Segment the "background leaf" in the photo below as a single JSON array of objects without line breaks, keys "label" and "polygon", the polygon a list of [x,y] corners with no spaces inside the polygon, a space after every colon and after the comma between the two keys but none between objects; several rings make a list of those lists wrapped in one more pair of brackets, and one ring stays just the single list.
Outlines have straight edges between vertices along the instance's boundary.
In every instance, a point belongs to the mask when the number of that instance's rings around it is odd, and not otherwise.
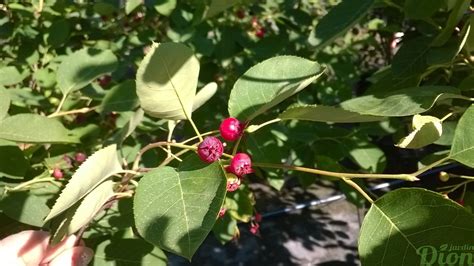
[{"label": "background leaf", "polygon": [[22,73],[14,66],[3,66],[5,67],[0,67],[0,86],[5,86],[14,85],[23,81],[28,74],[27,72]]},{"label": "background leaf", "polygon": [[35,114],[19,114],[3,119],[5,120],[0,121],[0,139],[4,139],[17,142],[28,143],[77,143],[78,139],[74,136],[72,132],[66,129],[58,120]]},{"label": "background leaf", "polygon": [[324,68],[317,63],[303,58],[292,56],[277,56],[262,62],[254,66],[244,73],[236,82],[231,92],[228,107],[230,116],[238,118],[240,120],[249,121],[274,106],[305,88],[323,74]]},{"label": "background leaf", "polygon": [[211,164],[204,164],[194,155],[185,159],[177,170],[170,167],[162,167],[154,169],[143,176],[139,183],[134,199],[134,214],[136,227],[141,236],[149,242],[161,248],[190,259],[211,230],[216,220],[219,211],[223,203],[226,190],[226,179],[222,168],[218,162]]},{"label": "background leaf", "polygon": [[299,105],[297,106],[291,106],[278,116],[283,120],[293,119],[296,120],[304,120],[318,122],[348,123],[368,122],[379,121],[385,118],[378,116],[362,115],[358,113],[345,110],[344,109],[331,106],[315,105]]},{"label": "background leaf", "polygon": [[343,0],[336,6],[331,9],[318,23],[314,31],[309,38],[311,44],[315,46],[319,49],[325,46],[331,42],[337,37],[343,34],[355,24],[368,12],[375,1],[373,0],[361,0],[359,1]]},{"label": "background leaf", "polygon": [[80,166],[71,178],[59,196],[49,214],[45,219],[45,222],[56,216],[70,207],[81,199],[95,187],[105,179],[114,174],[121,172],[122,170],[117,154],[116,145],[110,145],[96,152],[92,155],[88,157],[86,161],[80,165]]},{"label": "background leaf", "polygon": [[406,0],[404,4],[404,10],[407,17],[413,19],[423,19],[428,18],[432,15],[439,9],[443,6],[443,1],[420,0]]},{"label": "background leaf", "polygon": [[109,50],[101,50],[90,48],[84,48],[66,56],[58,67],[57,76],[57,82],[63,94],[66,95],[71,92],[80,89],[84,87],[100,76],[115,70],[117,66],[117,57]]},{"label": "background leaf", "polygon": [[455,131],[453,143],[451,148],[450,157],[451,158],[470,167],[474,167],[474,125],[472,121],[474,121],[474,105],[471,105],[466,111],[460,119]]},{"label": "background leaf", "polygon": [[164,119],[179,120],[186,119],[186,115],[191,116],[194,98],[196,92],[199,70],[199,62],[195,57],[191,49],[183,44],[177,43],[155,43],[140,64],[137,74],[136,80],[137,84],[137,94],[139,98],[141,107],[151,116]]},{"label": "background leaf", "polygon": [[158,0],[154,7],[157,12],[165,16],[169,16],[176,7],[177,1],[178,0]]},{"label": "background leaf", "polygon": [[102,113],[117,112],[131,111],[135,109],[138,105],[138,99],[136,93],[136,88],[134,80],[127,80],[109,89],[97,111]]},{"label": "background leaf", "polygon": [[364,219],[359,238],[359,252],[362,265],[395,265],[399,266],[408,265],[423,265],[420,255],[416,252],[422,247],[428,245],[438,250],[442,244],[462,245],[469,244],[470,239],[474,239],[474,217],[461,206],[437,193],[417,188],[404,188],[387,193],[373,204]]},{"label": "background leaf", "polygon": [[431,108],[435,103],[437,101],[450,98],[465,98],[462,96],[456,94],[460,92],[455,87],[441,86],[421,86],[394,91],[387,94],[376,94],[363,96],[352,99],[341,103],[341,107],[344,109],[366,115],[394,117],[407,116],[425,112]]},{"label": "background leaf", "polygon": [[0,121],[7,116],[10,105],[10,96],[7,90],[4,88],[0,86]]},{"label": "background leaf", "polygon": [[0,139],[0,178],[2,176],[14,179],[23,179],[29,167],[29,163],[26,158],[24,154],[20,149],[16,143]]}]

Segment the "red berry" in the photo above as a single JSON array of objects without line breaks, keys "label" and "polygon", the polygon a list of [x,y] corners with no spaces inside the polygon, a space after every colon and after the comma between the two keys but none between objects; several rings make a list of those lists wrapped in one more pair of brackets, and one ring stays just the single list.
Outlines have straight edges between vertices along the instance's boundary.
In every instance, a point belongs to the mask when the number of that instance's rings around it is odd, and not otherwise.
[{"label": "red berry", "polygon": [[76,162],[80,164],[81,163],[85,161],[87,157],[84,153],[79,152],[75,154],[75,158],[74,156]]},{"label": "red berry", "polygon": [[263,38],[265,35],[265,30],[264,28],[260,28],[255,31],[255,35],[259,38]]},{"label": "red berry", "polygon": [[251,233],[255,235],[256,234],[259,232],[259,225],[258,223],[256,224],[251,224],[250,231]]},{"label": "red berry", "polygon": [[62,169],[56,168],[53,171],[53,177],[57,180],[62,179],[63,177],[63,172],[60,170]]},{"label": "red berry", "polygon": [[253,172],[252,166],[251,159],[249,155],[245,153],[237,153],[231,160],[230,164],[226,169],[227,171],[236,175],[239,177],[241,177],[246,174],[249,174]]},{"label": "red berry", "polygon": [[111,77],[110,75],[105,75],[101,77],[98,80],[99,84],[101,87],[105,87],[110,83],[112,78]]},{"label": "red berry", "polygon": [[239,19],[243,19],[245,16],[245,11],[243,9],[239,9],[238,11],[237,9],[236,15]]},{"label": "red berry", "polygon": [[234,141],[236,140],[242,135],[244,127],[243,123],[242,123],[238,120],[235,118],[231,117],[224,120],[223,120],[219,128],[222,138],[228,141]]},{"label": "red berry", "polygon": [[258,223],[260,223],[262,219],[262,217],[260,213],[255,213],[254,220]]},{"label": "red berry", "polygon": [[221,208],[218,214],[218,217],[221,218],[225,215],[227,209],[225,208]]},{"label": "red berry", "polygon": [[222,156],[223,150],[223,144],[218,138],[210,136],[211,137],[207,137],[199,144],[197,152],[201,160],[208,163],[211,163],[217,160]]}]

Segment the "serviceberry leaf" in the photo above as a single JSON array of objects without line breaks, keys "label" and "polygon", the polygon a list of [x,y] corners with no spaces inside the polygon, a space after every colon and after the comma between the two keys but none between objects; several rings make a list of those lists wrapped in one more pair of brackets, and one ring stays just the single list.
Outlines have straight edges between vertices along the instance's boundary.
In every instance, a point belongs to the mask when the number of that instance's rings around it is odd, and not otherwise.
[{"label": "serviceberry leaf", "polygon": [[181,120],[189,118],[193,110],[194,101],[197,85],[200,65],[192,50],[183,44],[177,43],[154,43],[138,68],[136,79],[137,89],[137,93],[141,106],[147,114],[157,118],[175,120]]},{"label": "serviceberry leaf", "polygon": [[211,82],[207,84],[200,90],[199,90],[195,96],[193,103],[193,107],[192,110],[194,111],[201,107],[201,106],[213,97],[217,91],[217,85],[215,82]]},{"label": "serviceberry leaf", "polygon": [[364,115],[358,114],[360,113],[344,110],[344,109],[332,106],[314,105],[294,105],[296,106],[291,106],[278,116],[283,120],[302,120],[318,122],[346,123],[372,122],[377,121],[383,120],[385,118],[378,116]]},{"label": "serviceberry leaf", "polygon": [[10,107],[10,100],[11,102],[10,96],[8,92],[4,87],[0,86],[0,121],[7,116],[9,107]]},{"label": "serviceberry leaf", "polygon": [[358,97],[341,103],[343,109],[365,115],[396,117],[415,115],[415,114],[422,113],[432,108],[437,101],[453,98],[465,99],[466,97],[459,95],[459,90],[453,87],[445,86],[422,86],[403,89],[391,92],[387,94],[380,93]]},{"label": "serviceberry leaf", "polygon": [[102,75],[112,72],[116,69],[118,60],[116,56],[109,50],[101,50],[90,48],[84,48],[65,57],[58,67],[57,76],[57,80],[59,87],[64,95],[66,95],[73,91],[81,89]]},{"label": "serviceberry leaf", "polygon": [[249,121],[305,88],[320,77],[324,72],[325,68],[315,62],[302,58],[294,56],[277,56],[264,61],[254,66],[244,73],[236,82],[231,92],[228,104],[228,108],[230,116],[235,117],[242,121]]},{"label": "serviceberry leaf", "polygon": [[112,175],[119,173],[123,170],[118,159],[118,155],[116,149],[116,145],[110,145],[100,150],[88,157],[86,161],[80,165],[67,184],[56,201],[48,216],[45,218],[45,222],[65,211],[80,200],[103,181]]},{"label": "serviceberry leaf", "polygon": [[474,105],[471,105],[465,112],[459,121],[455,131],[452,147],[449,157],[455,160],[470,167],[474,167],[474,125],[472,121],[474,120]]},{"label": "serviceberry leaf", "polygon": [[359,253],[362,265],[395,265],[403,266],[424,264],[421,255],[423,247],[431,246],[436,249],[447,243],[455,245],[469,244],[469,240],[474,238],[474,216],[461,206],[437,193],[419,188],[402,188],[388,193],[374,202],[365,217],[362,226],[359,239]]},{"label": "serviceberry leaf", "polygon": [[139,182],[134,199],[134,214],[136,227],[140,235],[149,242],[163,249],[190,259],[212,229],[224,200],[226,191],[226,180],[223,169],[218,162],[208,164],[201,162],[197,156],[193,155],[185,158],[178,169],[167,167],[160,167],[153,170],[144,175]]},{"label": "serviceberry leaf", "polygon": [[70,131],[63,126],[62,123],[55,119],[35,114],[24,113],[10,116],[0,121],[0,139],[4,139],[16,142],[29,143],[78,143],[79,139]]}]

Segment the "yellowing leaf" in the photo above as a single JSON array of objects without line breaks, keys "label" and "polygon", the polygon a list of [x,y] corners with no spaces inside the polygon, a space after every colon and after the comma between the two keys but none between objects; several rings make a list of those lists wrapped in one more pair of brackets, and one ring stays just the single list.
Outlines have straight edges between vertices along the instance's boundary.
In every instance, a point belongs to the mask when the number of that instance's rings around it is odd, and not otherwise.
[{"label": "yellowing leaf", "polygon": [[413,118],[412,125],[413,131],[407,136],[400,140],[396,146],[403,148],[415,149],[420,148],[433,143],[441,137],[442,133],[442,121],[436,117],[430,116],[415,115]]}]

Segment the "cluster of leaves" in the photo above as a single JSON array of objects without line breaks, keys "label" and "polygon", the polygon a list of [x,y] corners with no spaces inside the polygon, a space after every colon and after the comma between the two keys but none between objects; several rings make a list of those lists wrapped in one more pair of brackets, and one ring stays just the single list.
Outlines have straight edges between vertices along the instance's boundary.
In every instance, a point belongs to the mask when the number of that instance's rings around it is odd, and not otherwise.
[{"label": "cluster of leaves", "polygon": [[[345,191],[350,184],[363,193],[363,189],[350,179],[358,177],[388,177],[409,180],[433,166],[452,160],[474,168],[473,100],[474,80],[472,52],[474,42],[469,1],[378,1],[370,0],[315,3],[311,1],[268,1],[252,4],[235,1],[127,1],[123,7],[110,0],[87,4],[56,0],[38,0],[29,5],[10,1],[1,5],[0,36],[2,61],[0,67],[0,210],[11,226],[20,223],[51,230],[53,244],[70,234],[80,233],[96,251],[95,264],[123,260],[156,264],[167,262],[163,249],[190,259],[211,230],[222,243],[238,235],[237,222],[250,222],[254,213],[254,196],[246,183],[233,193],[226,193],[225,160],[206,165],[194,155],[182,155],[198,145],[197,130],[214,130],[223,117],[231,116],[247,123],[246,135],[232,148],[249,151],[256,166],[256,175],[276,189],[281,189],[287,177],[295,175],[303,186],[313,183],[316,177],[330,175],[340,181]],[[463,245],[465,240],[474,238],[472,224],[474,219],[467,209],[437,193],[422,189],[399,189],[372,202],[361,229],[359,252],[363,264],[412,264],[420,262],[418,248],[425,245],[438,246],[448,243]],[[423,149],[435,146],[438,151],[422,161],[426,165],[411,175],[381,175],[387,164],[386,154],[375,142],[388,137],[401,149]],[[474,177],[451,175],[462,180],[444,191],[451,192],[464,188],[461,198],[474,199],[473,194],[465,189]],[[67,162],[78,150],[92,155],[79,167]],[[52,171],[58,167],[67,171],[66,181],[51,178]],[[228,210],[222,219],[216,219],[222,207]]]}]

